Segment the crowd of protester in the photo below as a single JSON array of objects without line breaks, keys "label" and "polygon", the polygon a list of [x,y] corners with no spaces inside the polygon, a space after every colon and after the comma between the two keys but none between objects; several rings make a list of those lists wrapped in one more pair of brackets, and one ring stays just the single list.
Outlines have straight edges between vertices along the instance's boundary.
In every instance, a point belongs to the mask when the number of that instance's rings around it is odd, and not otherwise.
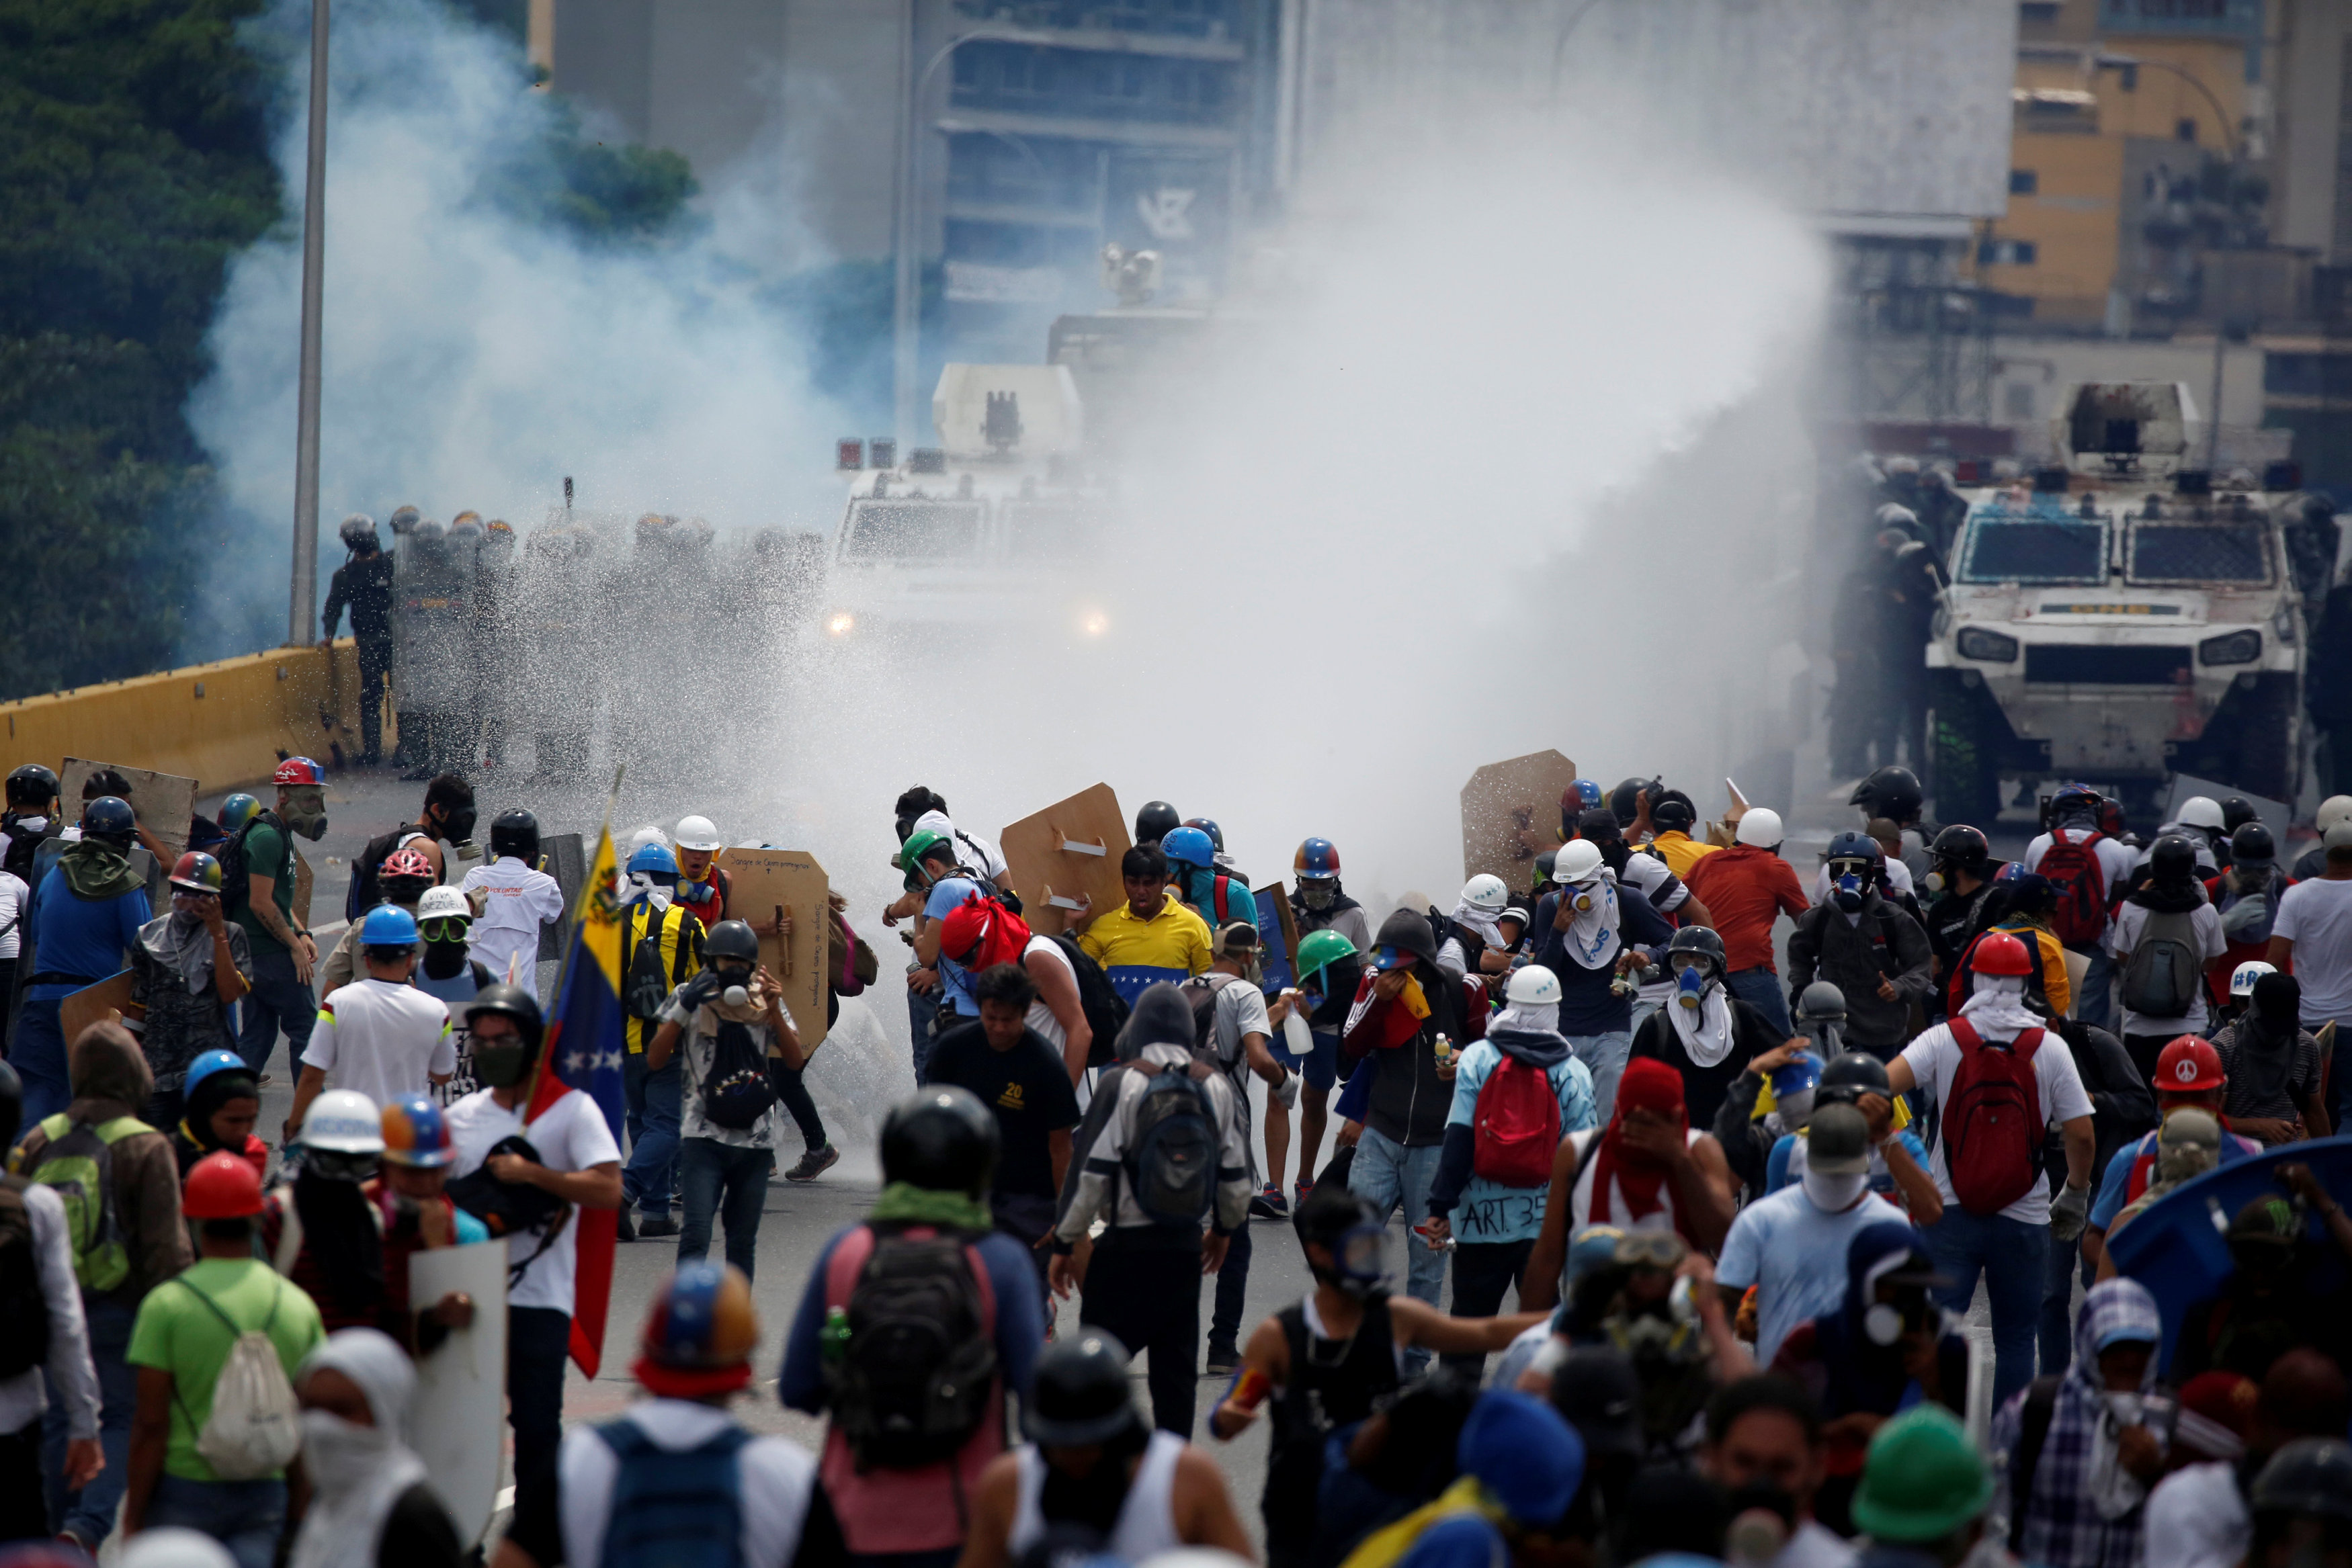
[{"label": "crowd of protester", "polygon": [[[2352,1564],[2352,1251],[2337,1034],[2352,1017],[2352,799],[2323,806],[2315,862],[2294,869],[2244,802],[2192,800],[2143,841],[2093,789],[2060,789],[2020,861],[2000,862],[1978,826],[1926,826],[1916,779],[1882,768],[1854,791],[1861,821],[1801,870],[1777,811],[1741,805],[1712,822],[1661,780],[1574,784],[1525,885],[1474,875],[1448,909],[1359,904],[1328,839],[1300,843],[1287,884],[1251,885],[1213,821],[1144,807],[1112,908],[1024,909],[1001,853],[920,786],[895,802],[900,896],[878,918],[902,939],[914,1092],[881,1121],[879,1194],[797,1281],[774,1396],[824,1423],[817,1452],[735,1419],[761,1344],[751,1286],[770,1180],[817,1181],[840,1159],[804,1079],[811,1055],[760,946],[780,925],[732,908],[718,827],[699,814],[635,834],[617,857],[620,1125],[579,1088],[544,1094],[541,933],[567,913],[530,811],[499,815],[478,852],[474,789],[456,773],[429,778],[417,816],[368,841],[331,950],[298,914],[294,840],[324,832],[323,771],[299,757],[278,768],[273,803],[233,795],[150,889],[153,838],[121,795],[91,795],[68,830],[47,768],[18,768],[0,827],[22,953],[0,1097],[0,1539],[141,1564],[879,1564],[977,1568],[1206,1551],[1295,1568],[1596,1568],[1674,1557],[1797,1568],[2237,1568]],[[462,1540],[425,1461],[442,1435],[415,1429],[417,1365],[477,1322],[467,1294],[412,1291],[418,1252],[485,1243],[507,1249],[505,1384],[515,1490],[488,1543]],[[617,1419],[564,1428],[564,1367],[577,1326],[582,1215],[603,1209],[626,1241],[675,1239],[630,1371],[644,1396]],[[827,1019],[881,969],[836,898],[823,933]],[[1310,1288],[1258,1321],[1244,1309],[1259,1244],[1300,1260]],[[1255,1521],[1216,1453],[1266,1421]],[[2226,1211],[2173,1190],[2250,1159],[2263,1177]],[[68,998],[121,973],[130,1003],[64,1039]],[[2144,1260],[2194,1251],[2200,1227],[2210,1278],[2183,1298]],[[294,1103],[282,1127],[257,1127],[279,1038]]]}]

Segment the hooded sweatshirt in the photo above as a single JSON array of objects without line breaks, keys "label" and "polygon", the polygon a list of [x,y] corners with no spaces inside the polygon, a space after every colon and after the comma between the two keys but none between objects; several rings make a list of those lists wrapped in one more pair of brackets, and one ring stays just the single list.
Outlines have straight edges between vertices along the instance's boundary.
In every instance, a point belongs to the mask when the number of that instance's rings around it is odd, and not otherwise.
[{"label": "hooded sweatshirt", "polygon": [[1480,1095],[1507,1057],[1544,1071],[1559,1106],[1561,1136],[1598,1124],[1591,1072],[1571,1052],[1564,1037],[1538,1019],[1516,1017],[1517,1009],[1507,1007],[1485,1037],[1464,1051],[1456,1071],[1438,1171],[1433,1182],[1429,1208],[1433,1215],[1452,1219],[1457,1241],[1466,1244],[1506,1243],[1532,1239],[1541,1231],[1549,1194],[1549,1180],[1528,1187],[1511,1187],[1475,1174],[1477,1106]]},{"label": "hooded sweatshirt", "polygon": [[[2162,1324],[2154,1297],[2137,1281],[2122,1277],[2095,1284],[2085,1297],[2075,1328],[2074,1359],[2056,1393],[2049,1427],[2027,1490],[2020,1560],[2052,1568],[2137,1568],[2145,1551],[2144,1492],[2115,1462],[2116,1435],[2122,1426],[2137,1424],[2138,1404],[2157,1383],[2158,1358],[2151,1355],[2136,1394],[2109,1395],[2099,1372],[2099,1349],[2125,1339],[2161,1344]],[[1995,1417],[1990,1433],[1997,1476],[1986,1533],[1994,1540],[2006,1538],[2012,1490],[2009,1469],[2020,1446],[2029,1389],[2012,1396]]]},{"label": "hooded sweatshirt", "polygon": [[1486,1032],[1485,987],[1480,981],[1450,977],[1437,967],[1435,937],[1426,918],[1409,909],[1397,909],[1381,922],[1374,947],[1395,947],[1412,955],[1412,984],[1395,999],[1376,995],[1379,975],[1369,968],[1360,982],[1342,1040],[1342,1056],[1354,1062],[1372,1059],[1355,1070],[1375,1071],[1365,1123],[1381,1135],[1410,1148],[1442,1145],[1453,1099],[1453,1086],[1437,1075],[1433,1044],[1442,1033],[1459,1050]]},{"label": "hooded sweatshirt", "polygon": [[[106,1297],[125,1305],[136,1305],[152,1287],[185,1270],[194,1260],[181,1213],[177,1161],[165,1134],[143,1125],[110,1145],[112,1208],[131,1267],[128,1279]],[[14,1174],[28,1175],[36,1171],[49,1143],[78,1123],[98,1124],[137,1115],[152,1093],[152,1080],[144,1059],[124,1030],[102,1026],[89,1030],[71,1049],[69,1070],[74,1096],[66,1112],[44,1120],[25,1134],[8,1166]]]}]

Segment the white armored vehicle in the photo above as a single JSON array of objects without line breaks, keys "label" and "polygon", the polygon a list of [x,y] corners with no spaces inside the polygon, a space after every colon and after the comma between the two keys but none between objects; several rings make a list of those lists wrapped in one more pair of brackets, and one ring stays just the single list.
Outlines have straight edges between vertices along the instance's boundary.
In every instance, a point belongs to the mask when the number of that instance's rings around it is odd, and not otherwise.
[{"label": "white armored vehicle", "polygon": [[1966,493],[1969,509],[1949,560],[1950,580],[1927,652],[1933,710],[1932,788],[1942,821],[1991,822],[2006,779],[2081,779],[2107,785],[2126,800],[2147,801],[2176,770],[2229,783],[2250,794],[2293,800],[2303,768],[2302,685],[2307,635],[2286,529],[2301,520],[2301,497],[2265,491],[2243,470],[2218,477],[2205,468],[2206,443],[2185,389],[2175,383],[2088,383],[2072,390],[2053,427],[2061,462],[2011,486]]}]

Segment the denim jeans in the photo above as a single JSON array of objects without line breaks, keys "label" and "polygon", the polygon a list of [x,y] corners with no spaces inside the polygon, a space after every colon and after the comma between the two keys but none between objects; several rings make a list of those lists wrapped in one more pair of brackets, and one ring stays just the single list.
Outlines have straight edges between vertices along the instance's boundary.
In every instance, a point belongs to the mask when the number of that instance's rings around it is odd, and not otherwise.
[{"label": "denim jeans", "polygon": [[754,1273],[757,1239],[772,1160],[772,1149],[730,1145],[698,1136],[680,1142],[677,1162],[684,1197],[684,1218],[677,1248],[678,1266],[707,1257],[714,1215],[724,1224],[726,1261],[750,1277]]},{"label": "denim jeans", "polygon": [[624,1207],[643,1207],[656,1217],[667,1218],[670,1199],[677,1189],[682,1092],[681,1056],[676,1055],[658,1071],[646,1071],[642,1055],[625,1055],[625,1096],[630,1107],[627,1124],[632,1146],[624,1173]]},{"label": "denim jeans", "polygon": [[1756,1008],[1776,1032],[1773,1038],[1785,1040],[1793,1033],[1780,978],[1769,966],[1729,972],[1725,977],[1726,988],[1734,996]]},{"label": "denim jeans", "polygon": [[239,1568],[272,1568],[287,1513],[287,1487],[282,1479],[205,1482],[166,1474],[160,1476],[144,1521],[146,1528],[182,1527],[212,1538],[228,1550]]},{"label": "denim jeans", "polygon": [[2063,1243],[2053,1239],[2049,1244],[2043,1292],[2039,1321],[2039,1366],[2042,1375],[2062,1374],[2071,1364],[2073,1286],[2078,1271],[2085,1289],[2095,1281],[2095,1271],[2075,1243]]},{"label": "denim jeans", "polygon": [[2100,943],[2068,950],[2084,955],[2088,962],[2079,992],[2073,998],[2073,1016],[2095,1027],[2112,1031],[2120,1029],[2113,1009],[2113,984],[2116,971],[2113,955]]},{"label": "denim jeans", "polygon": [[241,1002],[238,1053],[249,1070],[257,1075],[266,1069],[281,1027],[289,1040],[290,1074],[299,1074],[300,1056],[307,1047],[317,1015],[317,999],[309,982],[297,979],[293,955],[283,950],[263,951],[257,942],[252,956],[253,976],[250,989]]},{"label": "denim jeans", "polygon": [[916,1083],[919,1088],[924,1083],[930,1053],[940,991],[918,992],[910,987],[906,991],[910,1022],[911,1064]]},{"label": "denim jeans", "polygon": [[99,1436],[107,1466],[84,1490],[69,1493],[64,1489],[63,1475],[68,1433],[63,1400],[51,1385],[42,1434],[43,1472],[47,1479],[48,1511],[59,1530],[71,1531],[94,1552],[113,1528],[118,1507],[126,1487],[129,1437],[137,1403],[137,1370],[126,1362],[127,1350],[136,1315],[136,1306],[84,1293],[83,1301],[91,1359],[98,1377],[101,1406]]},{"label": "denim jeans", "polygon": [[23,1127],[29,1128],[45,1117],[63,1112],[71,1101],[67,1053],[59,1016],[62,998],[38,999],[28,997],[23,1001],[9,1045],[7,1059],[23,1082]]},{"label": "denim jeans", "polygon": [[1227,1255],[1216,1277],[1212,1320],[1206,1343],[1212,1351],[1237,1349],[1252,1251],[1252,1226],[1246,1223],[1229,1238]]},{"label": "denim jeans", "polygon": [[[1518,1240],[1484,1243],[1458,1242],[1454,1253],[1453,1270],[1454,1295],[1452,1315],[1458,1318],[1489,1318],[1500,1312],[1505,1294],[1519,1287],[1536,1239],[1528,1238]],[[1481,1352],[1444,1356],[1445,1364],[1475,1380],[1482,1374],[1486,1356]]]},{"label": "denim jeans", "polygon": [[1594,1103],[1601,1125],[1605,1125],[1610,1118],[1617,1087],[1630,1056],[1631,1031],[1612,1031],[1599,1034],[1566,1036],[1567,1040],[1576,1059],[1586,1066],[1591,1076]]},{"label": "denim jeans", "polygon": [[[1383,1219],[1401,1206],[1410,1228],[1427,1223],[1428,1200],[1442,1150],[1438,1145],[1407,1148],[1367,1125],[1358,1145],[1348,1179],[1349,1189],[1368,1200]],[[1446,1267],[1445,1255],[1431,1249],[1417,1230],[1409,1230],[1407,1239],[1407,1293],[1434,1308],[1440,1304]],[[1413,1376],[1427,1367],[1431,1353],[1417,1347],[1406,1353],[1406,1374]]]},{"label": "denim jeans", "polygon": [[2033,1379],[2037,1331],[2051,1243],[2048,1228],[1998,1216],[1981,1218],[1953,1203],[1946,1207],[1941,1219],[1925,1232],[1937,1269],[1954,1282],[1939,1296],[1940,1305],[1956,1313],[1965,1313],[1970,1307],[1981,1272],[1989,1295],[1995,1363],[1992,1408],[1996,1409]]}]

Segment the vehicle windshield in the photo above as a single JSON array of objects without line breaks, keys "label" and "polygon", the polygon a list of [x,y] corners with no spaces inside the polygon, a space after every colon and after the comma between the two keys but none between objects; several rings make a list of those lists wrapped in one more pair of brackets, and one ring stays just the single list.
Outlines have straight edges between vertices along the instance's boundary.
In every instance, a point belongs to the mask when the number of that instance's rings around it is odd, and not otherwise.
[{"label": "vehicle windshield", "polygon": [[1985,584],[2015,582],[2028,584],[2093,583],[2105,580],[2107,534],[2104,519],[2037,516],[1991,517],[1979,517],[1969,528],[1956,579],[1961,582]]},{"label": "vehicle windshield", "polygon": [[2264,537],[2267,525],[2252,522],[2135,523],[2130,531],[2127,577],[2130,581],[2145,583],[2269,583],[2272,573]]},{"label": "vehicle windshield", "polygon": [[978,547],[982,511],[978,502],[941,502],[924,500],[863,499],[853,502],[849,531],[841,553],[845,559],[970,559]]}]

